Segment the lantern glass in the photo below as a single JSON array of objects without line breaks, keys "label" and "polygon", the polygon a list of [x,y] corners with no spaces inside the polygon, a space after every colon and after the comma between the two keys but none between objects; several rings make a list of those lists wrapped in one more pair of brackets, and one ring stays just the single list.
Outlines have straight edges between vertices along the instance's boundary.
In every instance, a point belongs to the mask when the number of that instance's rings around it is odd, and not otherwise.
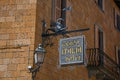
[{"label": "lantern glass", "polygon": [[35,64],[39,64],[38,65],[43,63],[44,59],[45,52],[44,48],[43,48],[39,45],[37,49],[36,47],[34,58],[35,56],[34,60],[35,58]]}]

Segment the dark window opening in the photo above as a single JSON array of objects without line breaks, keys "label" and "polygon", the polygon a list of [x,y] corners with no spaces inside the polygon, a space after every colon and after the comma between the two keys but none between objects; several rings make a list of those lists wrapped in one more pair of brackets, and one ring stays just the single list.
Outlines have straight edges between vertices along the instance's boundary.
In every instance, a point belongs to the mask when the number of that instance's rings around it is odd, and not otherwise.
[{"label": "dark window opening", "polygon": [[61,0],[61,17],[63,20],[61,23],[66,26],[66,11],[63,11],[64,8],[66,8],[66,3],[67,5],[66,0]]},{"label": "dark window opening", "polygon": [[104,5],[104,4],[103,0],[95,0],[95,2],[102,11],[103,11]]},{"label": "dark window opening", "polygon": [[118,59],[119,71],[120,73],[120,49],[118,49]]},{"label": "dark window opening", "polygon": [[120,32],[120,15],[117,15],[117,28]]},{"label": "dark window opening", "polygon": [[56,20],[54,20],[61,23],[61,27],[62,29],[66,27],[66,11],[63,11],[64,8],[66,8],[66,0],[56,0]]},{"label": "dark window opening", "polygon": [[117,70],[119,74],[120,72],[120,46],[116,46],[115,49],[116,53],[115,56],[117,57],[115,57],[117,65],[116,68],[117,66]]},{"label": "dark window opening", "polygon": [[52,0],[52,12],[51,25],[51,29],[48,29],[54,32],[57,32],[66,30],[66,11],[65,11],[62,9],[66,8],[67,0]]},{"label": "dark window opening", "polygon": [[101,7],[99,8],[103,10],[103,0],[98,0],[98,6]]},{"label": "dark window opening", "polygon": [[99,49],[103,51],[103,31],[99,30],[98,33],[98,37],[99,39],[98,38],[99,42]]},{"label": "dark window opening", "polygon": [[65,19],[66,15],[66,11],[63,11],[63,8],[66,8],[66,0],[56,0],[56,7],[55,5],[56,9],[55,7],[56,11],[55,9],[56,13],[55,11],[56,15],[56,21],[58,18],[62,18]]},{"label": "dark window opening", "polygon": [[102,30],[98,30],[98,45],[100,52],[99,61],[100,65],[103,65],[104,61],[104,59],[103,54],[102,54],[104,49],[103,48],[103,31]]}]

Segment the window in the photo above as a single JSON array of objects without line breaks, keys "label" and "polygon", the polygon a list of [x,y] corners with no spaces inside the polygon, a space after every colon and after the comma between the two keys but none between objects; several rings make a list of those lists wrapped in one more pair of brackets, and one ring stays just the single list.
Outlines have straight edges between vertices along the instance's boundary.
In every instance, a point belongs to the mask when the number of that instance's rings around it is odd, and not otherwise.
[{"label": "window", "polygon": [[94,27],[94,46],[95,48],[99,48],[100,50],[104,51],[104,33],[101,27],[97,24],[95,24]]},{"label": "window", "polygon": [[[119,46],[116,46],[116,60],[118,65],[120,65],[120,48]],[[118,70],[120,74],[120,66],[119,66]]]},{"label": "window", "polygon": [[61,10],[66,7],[66,0],[52,0],[52,22],[56,22],[57,20],[57,19],[61,18],[65,21],[63,22],[64,21],[60,21],[65,24],[66,18],[66,11]]},{"label": "window", "polygon": [[58,20],[56,19],[61,18],[62,12],[62,0],[56,0],[55,5],[55,20]]},{"label": "window", "polygon": [[104,0],[95,0],[95,1],[100,9],[103,11],[104,9]]},{"label": "window", "polygon": [[119,12],[116,12],[118,11],[114,9],[114,13],[115,17],[114,16],[115,20],[114,18],[115,22],[115,27],[119,32],[120,30],[120,16]]},{"label": "window", "polygon": [[99,29],[98,32],[98,45],[99,49],[103,51],[103,31]]},{"label": "window", "polygon": [[103,0],[98,0],[98,5],[103,11]]},{"label": "window", "polygon": [[[120,53],[120,49],[118,49],[118,65],[120,65]],[[120,71],[120,66],[119,67],[119,73]]]},{"label": "window", "polygon": [[61,31],[63,31],[67,29],[68,23],[68,22],[71,23],[68,21],[71,21],[67,18],[70,17],[68,11],[70,12],[70,6],[69,8],[70,4],[70,1],[72,0],[52,0],[52,11],[51,24],[52,31],[56,32]]},{"label": "window", "polygon": [[[95,24],[94,27],[94,47],[99,49],[100,53],[102,51],[104,51],[104,33],[101,27],[97,24]],[[102,66],[104,63],[104,56],[101,54],[99,54],[99,62]]]},{"label": "window", "polygon": [[117,14],[117,28],[120,32],[120,15]]},{"label": "window", "polygon": [[66,23],[65,25],[66,21],[66,11],[63,11],[63,8],[66,8],[66,0],[52,0],[52,11],[51,24],[51,31],[57,32],[66,30]]},{"label": "window", "polygon": [[63,9],[67,7],[67,1],[65,0],[60,0],[62,1],[61,6],[61,18],[65,20],[61,22],[63,23],[62,24],[66,25],[66,11],[63,11]]}]

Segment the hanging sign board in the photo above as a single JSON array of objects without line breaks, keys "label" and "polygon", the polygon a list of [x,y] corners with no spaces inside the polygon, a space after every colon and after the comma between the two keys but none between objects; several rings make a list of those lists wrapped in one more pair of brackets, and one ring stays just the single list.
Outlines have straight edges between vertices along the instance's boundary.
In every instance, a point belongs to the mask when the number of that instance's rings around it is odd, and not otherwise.
[{"label": "hanging sign board", "polygon": [[80,63],[81,64],[85,63],[84,62],[84,54],[85,48],[84,44],[85,40],[84,42],[85,39],[84,36],[77,36],[79,37],[74,37],[62,39],[60,39],[60,43],[59,56],[60,65],[73,64],[79,63],[78,64]]}]

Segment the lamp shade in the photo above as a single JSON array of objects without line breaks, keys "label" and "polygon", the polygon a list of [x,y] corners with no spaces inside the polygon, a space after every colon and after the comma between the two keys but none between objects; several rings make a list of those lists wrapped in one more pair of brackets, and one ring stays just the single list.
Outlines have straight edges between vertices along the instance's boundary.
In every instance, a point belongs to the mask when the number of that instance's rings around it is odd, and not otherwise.
[{"label": "lamp shade", "polygon": [[38,65],[43,63],[45,54],[45,49],[41,47],[40,43],[38,47],[38,48],[35,49],[34,60],[35,58],[35,64],[37,64]]}]

